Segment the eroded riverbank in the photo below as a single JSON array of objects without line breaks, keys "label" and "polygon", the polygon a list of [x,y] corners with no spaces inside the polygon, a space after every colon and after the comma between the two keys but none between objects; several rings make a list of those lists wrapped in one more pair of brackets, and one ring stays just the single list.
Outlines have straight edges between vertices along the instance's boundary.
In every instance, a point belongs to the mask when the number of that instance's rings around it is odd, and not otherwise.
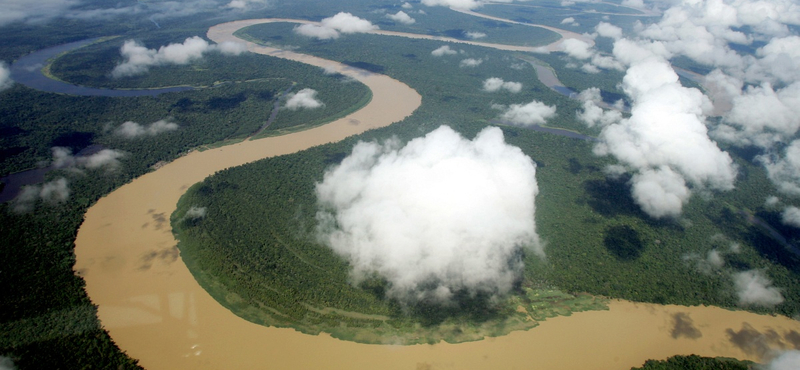
[{"label": "eroded riverbank", "polygon": [[[192,153],[139,178],[104,197],[88,211],[76,241],[76,271],[85,278],[87,292],[99,309],[99,318],[118,345],[147,369],[247,369],[270,368],[305,369],[486,369],[535,368],[558,369],[623,369],[640,364],[647,359],[694,353],[707,356],[724,356],[759,360],[769,348],[791,347],[793,336],[800,334],[800,323],[789,319],[709,307],[664,306],[612,300],[609,311],[584,312],[548,320],[532,330],[471,343],[404,346],[379,346],[340,341],[326,335],[314,336],[301,334],[293,330],[265,327],[246,322],[220,305],[198,285],[177,252],[168,219],[186,188],[219,170],[274,155],[287,154],[396,122],[411,114],[421,104],[421,97],[406,85],[396,80],[319,58],[248,44],[251,51],[297,60],[326,68],[334,68],[365,83],[373,92],[373,100],[361,110],[335,122],[306,131]],[[250,20],[223,24],[209,29],[209,38],[217,42],[233,40],[233,31],[264,20]]]}]

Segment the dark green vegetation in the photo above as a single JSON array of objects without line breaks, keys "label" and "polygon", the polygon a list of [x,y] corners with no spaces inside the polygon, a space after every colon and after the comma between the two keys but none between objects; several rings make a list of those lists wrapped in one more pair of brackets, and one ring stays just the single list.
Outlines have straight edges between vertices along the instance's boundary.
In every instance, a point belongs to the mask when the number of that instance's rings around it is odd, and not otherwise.
[{"label": "dark green vegetation", "polygon": [[[260,324],[292,327],[307,333],[328,332],[339,338],[372,343],[432,343],[442,340],[457,342],[504,334],[512,330],[525,329],[548,317],[604,307],[602,301],[586,295],[568,295],[546,286],[525,282],[517,294],[497,306],[489,304],[485,297],[462,296],[452,308],[421,304],[409,308],[384,298],[385,282],[377,278],[355,287],[348,283],[348,264],[330,250],[314,241],[315,209],[314,184],[321,180],[324,169],[342,158],[354,140],[347,140],[342,143],[310,149],[300,154],[280,157],[222,171],[191,188],[182,199],[172,219],[182,256],[198,281],[221,303],[242,317]],[[398,124],[403,126],[382,131],[398,135],[409,139],[418,125]],[[188,218],[184,215],[192,207],[206,207],[207,213],[204,218]]]},{"label": "dark green vegetation", "polygon": [[749,361],[739,361],[735,359],[725,358],[720,357],[716,358],[702,357],[694,355],[688,356],[674,356],[662,361],[653,360],[649,360],[641,367],[632,368],[631,370],[748,370],[752,368],[753,363]]},{"label": "dark green vegetation", "polygon": [[[36,202],[32,213],[20,214],[12,211],[13,204],[0,204],[0,257],[6,266],[0,270],[0,283],[7,290],[0,305],[0,356],[11,357],[18,369],[121,369],[138,368],[135,362],[119,350],[97,321],[95,308],[84,291],[84,281],[73,273],[75,236],[86,209],[99,198],[134,178],[148,172],[156,163],[169,161],[194,148],[247,138],[263,126],[283,93],[312,87],[326,104],[324,109],[290,111],[282,109],[269,129],[276,131],[323,123],[328,119],[354,110],[366,103],[371,95],[366,87],[335,75],[325,75],[319,68],[273,58],[246,54],[236,57],[209,54],[201,61],[185,66],[153,68],[149,74],[114,81],[106,76],[119,60],[119,47],[124,40],[134,38],[154,48],[196,35],[204,35],[208,26],[224,21],[215,11],[209,20],[172,18],[160,20],[162,30],[156,30],[148,17],[130,17],[120,22],[67,20],[35,25],[20,23],[0,27],[0,59],[7,62],[35,50],[63,43],[99,36],[116,35],[120,37],[68,54],[57,60],[51,71],[60,79],[96,87],[156,87],[181,84],[203,87],[192,91],[137,98],[80,97],[34,91],[19,84],[0,93],[0,176],[32,168],[52,160],[51,147],[69,147],[74,153],[94,144],[124,152],[120,166],[114,170],[52,171],[46,177],[47,181],[63,176],[69,181],[70,197],[65,203]],[[113,132],[126,120],[146,125],[167,118],[181,126],[176,131],[126,140]]]},{"label": "dark green vegetation", "polygon": [[[149,170],[156,163],[169,160],[194,147],[247,136],[264,120],[275,98],[295,81],[299,90],[307,78],[321,78],[319,70],[248,55],[230,58],[209,54],[204,61],[186,66],[153,68],[149,75],[113,81],[106,76],[118,60],[118,46],[130,37],[154,48],[205,33],[208,26],[236,18],[289,17],[318,20],[345,10],[373,20],[383,28],[455,36],[469,30],[487,33],[486,41],[545,43],[544,39],[524,40],[524,28],[510,27],[491,21],[455,16],[441,8],[423,8],[439,18],[418,18],[417,29],[391,24],[374,10],[399,11],[398,1],[351,0],[346,3],[321,0],[277,2],[276,7],[249,13],[223,12],[217,8],[183,17],[158,18],[159,29],[149,19],[149,13],[94,20],[72,19],[33,24],[18,23],[0,27],[0,59],[9,62],[29,52],[49,46],[98,36],[119,35],[116,39],[66,55],[54,65],[54,73],[61,79],[92,86],[153,87],[182,84],[208,88],[178,94],[136,99],[82,98],[33,91],[18,85],[0,94],[0,175],[35,167],[38,162],[51,160],[51,146],[69,146],[76,151],[94,143],[128,152],[116,172],[87,171],[85,176],[61,171],[47,177],[68,176],[72,193],[66,204],[37,204],[33,214],[12,214],[9,205],[0,205],[0,258],[6,265],[0,272],[0,283],[7,289],[0,307],[0,355],[12,357],[19,369],[90,368],[100,369],[137,368],[114,344],[100,327],[80,277],[74,276],[74,238],[83,213],[96,199]],[[445,318],[422,307],[410,317],[428,325],[447,318],[479,329],[475,337],[510,327],[481,328],[477,325],[508,314],[508,325],[531,326],[526,316],[506,309],[521,304],[533,321],[594,306],[590,296],[562,292],[589,292],[643,301],[735,306],[729,272],[762,267],[788,299],[774,311],[792,314],[797,308],[797,258],[775,244],[763,230],[744,221],[742,209],[759,216],[792,241],[800,237],[796,230],[778,227],[779,213],[762,207],[763,195],[775,192],[759,168],[745,164],[752,156],[740,155],[743,175],[736,191],[707,200],[696,196],[681,221],[654,222],[646,218],[631,201],[625,179],[609,180],[600,172],[607,160],[592,158],[589,144],[516,128],[505,128],[508,141],[525,149],[539,164],[538,226],[547,244],[548,261],[528,257],[526,278],[519,291],[500,309],[477,304],[465,312],[446,312]],[[451,124],[470,137],[498,114],[489,105],[524,103],[534,98],[559,107],[559,115],[550,124],[587,132],[573,117],[578,104],[554,93],[536,81],[530,66],[516,71],[509,66],[520,63],[512,55],[475,47],[459,46],[466,54],[431,60],[430,51],[443,43],[351,34],[332,43],[303,40],[304,51],[383,71],[411,85],[423,95],[423,107],[402,125],[363,135],[361,139],[384,139],[395,134],[406,140],[423,134],[442,124]],[[291,166],[290,175],[303,179],[318,180],[324,167],[345,157],[357,138],[268,162],[262,166]],[[347,321],[386,328],[393,322],[404,329],[409,322],[328,310],[323,300],[315,307],[293,306],[313,324]],[[144,124],[171,117],[182,129],[155,137],[125,141],[111,134],[110,129],[129,119]],[[557,53],[547,60],[565,84],[577,90],[596,85],[612,93],[616,82],[604,75],[586,75],[564,67],[566,62]],[[694,260],[682,260],[682,253],[702,255],[714,247],[724,251],[733,242],[741,242],[742,252],[726,254],[727,267],[708,276],[696,273]],[[641,247],[636,258],[622,259],[603,244],[608,230],[635,230]],[[480,92],[480,83],[488,76],[523,82],[524,92],[517,94]],[[339,282],[338,286],[393,315],[392,305],[379,299],[380,284],[354,288]],[[283,241],[306,238],[310,225],[288,225],[286,219],[264,228],[289,235]],[[309,266],[272,236],[268,245],[281,247],[268,252],[303,265],[302,273],[325,275]],[[282,198],[269,207],[284,207],[291,220],[311,212],[293,205],[310,200]],[[562,17],[529,12],[525,21],[558,25]],[[458,69],[458,61],[465,57],[482,58],[485,63],[474,69]],[[222,302],[244,306],[253,297],[244,295],[217,297]],[[574,16],[589,32],[598,15]],[[610,23],[633,22],[634,18],[610,16]],[[441,325],[440,338],[452,338],[454,332]],[[248,224],[254,231],[267,224],[261,218]],[[135,0],[114,1],[117,6],[135,5]],[[298,254],[307,260],[326,257],[324,250],[319,256]],[[353,92],[354,101],[363,101],[363,90]],[[252,311],[256,320],[270,310]],[[82,1],[88,7],[108,2]],[[322,116],[305,116],[297,121],[314,120]],[[295,289],[287,278],[287,295]],[[210,217],[192,227],[212,222]],[[233,287],[250,289],[245,283]],[[353,339],[377,341],[375,337]],[[322,111],[297,112],[311,115]]]},{"label": "dark green vegetation", "polygon": [[[537,228],[546,244],[547,260],[526,255],[526,274],[517,292],[499,305],[487,305],[479,300],[462,300],[456,311],[437,310],[423,306],[407,311],[383,297],[384,283],[379,280],[358,288],[347,284],[347,264],[314,241],[314,183],[321,180],[325,169],[346,157],[356,140],[382,140],[394,136],[406,141],[447,123],[470,138],[499,113],[488,104],[524,103],[534,99],[558,105],[558,116],[548,124],[587,132],[573,116],[578,103],[552,93],[536,80],[531,69],[516,70],[514,54],[461,45],[465,54],[435,58],[429,54],[442,42],[396,39],[371,35],[347,35],[335,41],[304,40],[286,33],[292,25],[269,24],[250,27],[241,33],[266,40],[288,40],[301,51],[379,71],[404,81],[423,95],[423,105],[413,116],[398,124],[337,143],[224,171],[193,187],[184,197],[172,219],[184,258],[200,282],[222,303],[250,321],[293,327],[306,332],[328,331],[341,338],[370,342],[382,342],[381,335],[430,340],[464,340],[514,329],[546,311],[563,314],[588,307],[568,302],[581,302],[582,293],[648,302],[690,305],[707,304],[733,308],[739,307],[730,274],[751,269],[762,269],[782,291],[786,301],[774,308],[748,307],[756,311],[797,315],[800,291],[796,256],[775,246],[762,230],[747,221],[742,212],[770,212],[763,207],[764,195],[776,192],[760,167],[742,157],[734,156],[742,171],[735,191],[692,198],[680,219],[655,221],[644,215],[630,197],[628,178],[608,178],[602,169],[612,161],[591,155],[592,143],[514,127],[504,127],[507,142],[519,147],[537,162],[540,193],[537,199]],[[481,81],[492,76],[524,83],[520,94],[481,92]],[[713,248],[723,255],[727,263],[723,268],[705,269],[702,260]],[[208,208],[207,217],[188,221],[183,214],[192,206]],[[562,296],[553,307],[531,299],[537,294]],[[460,68],[457,61],[469,57],[485,59],[477,68]],[[603,86],[609,76],[587,75],[586,86]],[[784,229],[786,237],[797,238],[798,232]],[[555,55],[547,62],[564,64]]]}]

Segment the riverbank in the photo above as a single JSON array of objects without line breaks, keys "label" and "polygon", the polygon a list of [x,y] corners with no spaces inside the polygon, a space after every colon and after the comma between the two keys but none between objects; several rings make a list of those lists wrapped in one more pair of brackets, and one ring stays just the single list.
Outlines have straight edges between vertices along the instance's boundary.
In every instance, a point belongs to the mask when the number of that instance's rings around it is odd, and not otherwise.
[{"label": "riverbank", "polygon": [[[311,130],[192,153],[139,178],[106,196],[88,211],[76,241],[76,272],[85,278],[87,291],[99,308],[99,318],[119,346],[148,369],[202,369],[271,367],[284,368],[369,369],[449,368],[468,369],[504,368],[593,369],[621,369],[642,364],[647,359],[694,353],[706,356],[726,356],[760,361],[768,348],[788,347],[791,336],[800,332],[800,323],[789,319],[710,307],[663,306],[612,300],[609,311],[594,311],[549,319],[533,330],[471,343],[404,346],[379,346],[340,341],[326,335],[312,336],[285,329],[263,327],[241,319],[220,305],[198,285],[177,253],[168,220],[180,196],[189,186],[220,169],[331,142],[403,119],[421,105],[421,96],[397,80],[311,56],[248,44],[249,50],[335,69],[365,83],[373,92],[373,99],[366,107],[342,119]],[[226,23],[209,29],[209,38],[217,42],[232,40],[234,31],[262,20]],[[742,336],[755,340],[742,341]]]}]

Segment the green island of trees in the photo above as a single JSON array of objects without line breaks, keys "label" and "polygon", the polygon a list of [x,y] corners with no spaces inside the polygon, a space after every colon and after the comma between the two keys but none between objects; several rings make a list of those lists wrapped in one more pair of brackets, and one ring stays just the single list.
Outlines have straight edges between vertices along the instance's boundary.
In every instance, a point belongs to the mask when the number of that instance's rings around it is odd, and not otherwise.
[{"label": "green island of trees", "polygon": [[641,367],[635,367],[630,370],[751,370],[753,363],[749,361],[739,361],[735,359],[720,357],[715,358],[703,357],[695,355],[687,356],[674,356],[664,360],[649,360]]}]

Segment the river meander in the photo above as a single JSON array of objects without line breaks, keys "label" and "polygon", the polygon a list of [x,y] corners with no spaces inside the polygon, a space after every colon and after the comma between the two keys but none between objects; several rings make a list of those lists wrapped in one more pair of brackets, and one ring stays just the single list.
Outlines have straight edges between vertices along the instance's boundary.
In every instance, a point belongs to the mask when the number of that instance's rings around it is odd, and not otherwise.
[{"label": "river meander", "polygon": [[[76,240],[76,272],[85,278],[87,292],[99,309],[100,320],[120,347],[147,369],[452,369],[626,369],[643,363],[647,359],[694,353],[707,356],[723,356],[759,360],[768,348],[794,348],[790,339],[800,331],[800,322],[789,319],[710,307],[685,307],[612,301],[609,310],[577,313],[571,316],[549,319],[534,329],[471,343],[403,346],[361,344],[337,340],[325,335],[304,335],[293,330],[259,326],[243,320],[220,305],[198,285],[177,252],[168,219],[186,188],[219,170],[266,157],[291,153],[396,122],[411,114],[421,103],[421,96],[402,82],[320,58],[248,44],[249,50],[338,70],[366,84],[373,92],[373,100],[361,110],[330,124],[288,135],[257,140],[189,154],[135,180],[104,197],[88,210]],[[232,40],[235,30],[265,20],[249,20],[222,24],[209,29],[208,37],[217,42]]]}]

